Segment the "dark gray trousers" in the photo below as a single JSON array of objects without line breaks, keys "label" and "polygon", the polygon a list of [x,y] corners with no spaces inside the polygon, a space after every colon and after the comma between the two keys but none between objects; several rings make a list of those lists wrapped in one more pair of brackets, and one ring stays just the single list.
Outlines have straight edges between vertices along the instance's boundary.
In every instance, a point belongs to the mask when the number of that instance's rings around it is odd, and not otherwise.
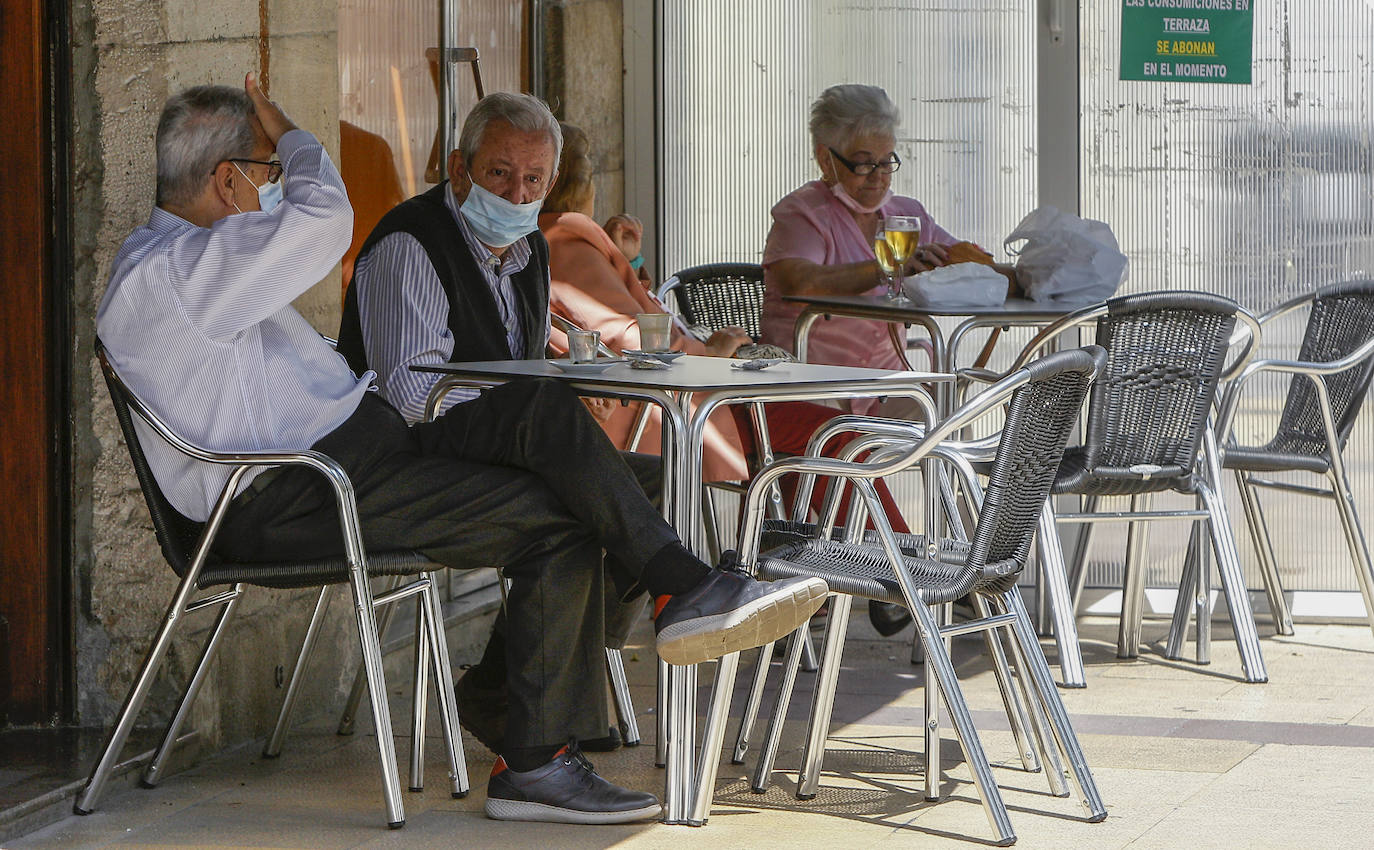
[{"label": "dark gray trousers", "polygon": [[[510,382],[454,407],[435,421],[407,427],[397,411],[369,393],[351,418],[312,447],[341,463],[355,487],[365,547],[377,550],[411,548],[453,568],[500,567],[511,583],[507,601],[507,663],[511,705],[506,742],[513,748],[557,745],[571,736],[589,739],[607,734],[604,666],[606,577],[624,594],[637,584],[645,563],[663,547],[679,539],[647,498],[636,476],[572,392],[554,379]],[[293,467],[250,498],[240,497],[231,507],[218,538],[220,552],[233,559],[316,557],[343,552],[332,492],[316,473]]]}]

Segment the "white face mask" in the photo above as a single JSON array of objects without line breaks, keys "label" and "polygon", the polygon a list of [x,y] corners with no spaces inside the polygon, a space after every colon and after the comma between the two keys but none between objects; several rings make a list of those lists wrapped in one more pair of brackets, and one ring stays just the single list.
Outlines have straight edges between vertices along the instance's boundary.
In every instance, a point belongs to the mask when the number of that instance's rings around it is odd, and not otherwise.
[{"label": "white face mask", "polygon": [[[275,183],[269,182],[260,186],[254,185],[259,198],[261,212],[271,212],[283,199],[283,176]],[[235,163],[230,163],[251,183],[251,178]],[[242,213],[242,209],[238,207],[237,203],[233,202],[236,210]]]},{"label": "white face mask", "polygon": [[543,203],[542,199],[522,204],[515,204],[469,180],[471,187],[465,200],[460,208],[460,212],[480,242],[492,248],[505,248],[538,228],[537,219]]},{"label": "white face mask", "polygon": [[[871,214],[878,211],[892,199],[893,193],[890,189],[886,190],[879,203],[870,207],[862,205],[845,191],[837,176],[836,181],[831,187],[831,191],[842,204],[852,211],[861,214]],[[839,166],[834,159],[833,154],[829,154],[831,158],[832,168],[836,176],[839,172]]]}]

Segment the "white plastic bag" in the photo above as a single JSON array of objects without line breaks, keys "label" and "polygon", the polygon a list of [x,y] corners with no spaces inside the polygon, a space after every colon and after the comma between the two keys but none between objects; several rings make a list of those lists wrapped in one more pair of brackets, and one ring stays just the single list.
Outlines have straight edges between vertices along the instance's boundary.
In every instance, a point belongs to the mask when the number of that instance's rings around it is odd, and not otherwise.
[{"label": "white plastic bag", "polygon": [[1007,278],[990,266],[972,262],[965,262],[936,268],[904,279],[903,289],[917,306],[945,309],[949,308],[997,306],[1005,302],[1008,285]]},{"label": "white plastic bag", "polygon": [[[1018,257],[1016,267],[1019,284],[1028,297],[1036,301],[1071,301],[1087,303],[1103,300],[1113,295],[1127,277],[1128,259],[1120,250],[1116,238],[1107,224],[1062,212],[1051,206],[1042,206],[1030,212],[1004,241],[1008,253]],[[1016,251],[1011,243],[1025,239],[1025,245]]]}]

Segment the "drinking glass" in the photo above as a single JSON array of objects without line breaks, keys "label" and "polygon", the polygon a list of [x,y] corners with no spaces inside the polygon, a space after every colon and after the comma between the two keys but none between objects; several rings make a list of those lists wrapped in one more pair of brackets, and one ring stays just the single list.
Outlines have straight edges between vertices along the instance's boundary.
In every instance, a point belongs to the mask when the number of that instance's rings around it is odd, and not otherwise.
[{"label": "drinking glass", "polygon": [[640,349],[647,352],[659,352],[666,351],[670,348],[671,326],[671,316],[666,313],[642,313],[636,315],[636,320],[640,333]]},{"label": "drinking glass", "polygon": [[567,334],[569,342],[569,357],[573,363],[584,363],[594,361],[597,357],[600,331],[574,330],[569,330]]},{"label": "drinking glass", "polygon": [[880,229],[875,235],[874,244],[874,252],[879,266],[884,276],[887,297],[891,300],[896,300],[901,294],[900,266],[895,264],[892,255],[891,250],[886,240],[886,232]]},{"label": "drinking glass", "polygon": [[[900,272],[919,246],[921,225],[920,219],[913,216],[888,216],[881,221],[880,226],[884,234],[884,239],[891,253],[891,260],[897,271],[896,277],[900,277]],[[895,302],[903,302],[908,300],[898,284],[895,295],[889,286],[889,297]]]}]

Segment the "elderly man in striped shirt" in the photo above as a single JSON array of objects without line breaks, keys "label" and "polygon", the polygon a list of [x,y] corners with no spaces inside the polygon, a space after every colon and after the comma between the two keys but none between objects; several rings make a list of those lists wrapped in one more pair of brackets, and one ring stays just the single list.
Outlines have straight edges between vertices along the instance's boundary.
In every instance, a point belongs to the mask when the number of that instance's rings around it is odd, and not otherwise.
[{"label": "elderly man in striped shirt", "polygon": [[[378,390],[411,424],[421,422],[437,374],[412,371],[411,366],[465,361],[543,358],[549,335],[549,249],[536,224],[540,206],[554,180],[562,139],[560,126],[543,101],[525,94],[493,93],[477,103],[466,118],[458,145],[447,161],[450,179],[388,211],[361,246],[345,301],[338,347],[355,372],[375,371]],[[506,651],[508,625],[503,611],[499,613],[482,660],[464,674],[455,687],[463,725],[491,750],[499,752],[508,714]],[[605,585],[606,646],[621,649],[644,611],[644,595],[611,581]],[[663,482],[659,457],[624,453],[623,458],[647,494],[658,494]],[[609,725],[601,735],[579,742],[585,751],[608,751],[621,745],[619,729]],[[462,389],[447,394],[440,411],[477,398],[478,389]],[[626,574],[612,566],[610,576]]]},{"label": "elderly man in striped shirt", "polygon": [[[148,222],[127,238],[116,258],[96,323],[113,365],[130,387],[183,437],[217,451],[317,449],[339,461],[352,480],[367,546],[416,549],[453,568],[501,566],[512,583],[509,600],[510,723],[487,791],[490,817],[580,823],[620,822],[659,816],[656,798],[605,782],[567,740],[605,730],[604,688],[601,551],[615,553],[616,581],[670,598],[656,619],[658,653],[673,663],[692,663],[780,636],[801,624],[824,599],[824,582],[758,583],[736,571],[710,568],[686,552],[586,409],[560,384],[549,381],[516,382],[455,407],[436,421],[412,426],[371,388],[373,373],[356,374],[290,305],[337,263],[350,239],[352,215],[340,176],[319,142],[268,101],[250,74],[243,91],[217,86],[195,87],[168,99],[157,128],[157,202]],[[229,506],[217,544],[228,558],[336,556],[343,546],[328,486],[304,469],[258,472]],[[152,438],[144,446],[158,484],[175,507],[193,521],[204,521],[227,475],[222,468],[187,459]]]}]

